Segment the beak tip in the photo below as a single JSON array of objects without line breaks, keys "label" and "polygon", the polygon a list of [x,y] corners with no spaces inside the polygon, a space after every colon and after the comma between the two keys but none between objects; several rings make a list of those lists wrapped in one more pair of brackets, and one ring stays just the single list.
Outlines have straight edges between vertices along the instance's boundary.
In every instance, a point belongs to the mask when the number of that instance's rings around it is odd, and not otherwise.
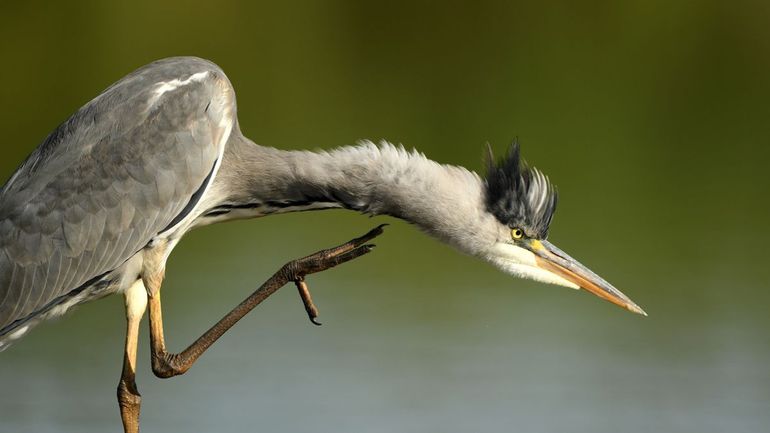
[{"label": "beak tip", "polygon": [[626,309],[637,314],[647,317],[648,315],[644,310],[635,304],[631,303],[626,305]]}]

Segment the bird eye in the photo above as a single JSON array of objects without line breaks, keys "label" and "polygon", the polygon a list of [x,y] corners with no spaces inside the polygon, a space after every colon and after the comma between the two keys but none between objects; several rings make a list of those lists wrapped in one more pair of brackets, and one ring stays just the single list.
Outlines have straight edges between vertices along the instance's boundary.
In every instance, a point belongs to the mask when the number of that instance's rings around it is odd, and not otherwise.
[{"label": "bird eye", "polygon": [[517,240],[522,238],[524,234],[522,230],[519,228],[513,228],[511,232],[511,234],[512,238]]}]

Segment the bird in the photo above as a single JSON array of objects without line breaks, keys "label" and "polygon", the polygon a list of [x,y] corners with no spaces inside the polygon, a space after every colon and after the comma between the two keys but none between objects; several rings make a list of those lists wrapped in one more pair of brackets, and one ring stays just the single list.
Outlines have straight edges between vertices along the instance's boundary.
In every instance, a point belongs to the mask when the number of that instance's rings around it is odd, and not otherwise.
[{"label": "bird", "polygon": [[637,314],[647,314],[622,292],[546,240],[559,197],[550,179],[522,159],[520,144],[515,141],[499,159],[486,147],[486,172],[482,175],[462,167],[435,162],[419,152],[385,142],[365,141],[327,151],[285,150],[257,145],[243,135],[238,124],[235,90],[222,69],[211,61],[195,57],[171,57],[147,64],[117,81],[63,122],[30,154],[0,190],[0,350],[10,346],[41,321],[60,316],[77,305],[112,294],[124,295],[127,327],[122,370],[117,395],[124,432],[138,432],[141,400],[135,381],[138,323],[149,309],[152,370],[159,378],[183,374],[215,340],[266,297],[285,284],[295,283],[311,320],[318,316],[305,277],[367,254],[375,247],[369,242],[383,232],[382,225],[349,242],[288,262],[250,296],[181,353],[168,353],[163,335],[161,289],[168,257],[189,230],[215,223],[302,211],[345,209],[368,215],[384,215],[407,221],[429,235],[512,276],[588,291]]}]

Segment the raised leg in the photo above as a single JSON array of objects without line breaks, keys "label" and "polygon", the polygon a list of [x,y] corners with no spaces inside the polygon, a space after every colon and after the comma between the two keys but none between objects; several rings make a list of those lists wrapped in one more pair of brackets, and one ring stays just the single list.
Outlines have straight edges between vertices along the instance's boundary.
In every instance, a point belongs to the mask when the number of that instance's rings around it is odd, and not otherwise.
[{"label": "raised leg", "polygon": [[[360,237],[334,248],[323,250],[306,257],[288,262],[260,287],[184,350],[177,354],[167,352],[164,339],[160,293],[159,287],[148,287],[148,291],[153,294],[149,299],[149,308],[152,366],[155,375],[162,378],[172,377],[186,372],[207,349],[239,320],[277,290],[290,282],[295,282],[311,321],[316,322],[317,310],[312,303],[305,279],[307,275],[323,271],[366,254],[370,252],[374,246],[366,243],[383,232],[381,225]],[[158,281],[158,279],[149,279],[146,284],[150,281]]]},{"label": "raised leg", "polygon": [[147,305],[147,293],[141,279],[124,292],[127,322],[127,328],[124,357],[121,378],[117,390],[117,396],[123,425],[125,433],[139,433],[139,417],[141,397],[137,389],[135,381],[137,343],[138,337],[139,325]]}]

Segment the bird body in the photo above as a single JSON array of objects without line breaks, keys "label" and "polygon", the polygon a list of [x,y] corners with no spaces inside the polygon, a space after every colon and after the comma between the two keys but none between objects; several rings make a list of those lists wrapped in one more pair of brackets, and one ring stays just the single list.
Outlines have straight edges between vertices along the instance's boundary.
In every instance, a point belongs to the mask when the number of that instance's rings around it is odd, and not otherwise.
[{"label": "bird body", "polygon": [[[216,222],[296,211],[345,208],[373,215],[388,214],[411,221],[438,237],[477,256],[482,250],[477,233],[467,232],[463,218],[483,207],[483,179],[462,167],[437,164],[419,153],[385,143],[364,142],[330,152],[286,151],[256,145],[242,135],[237,125],[234,92],[223,72],[213,63],[193,58],[173,58],[153,63],[125,77],[87,104],[51,134],[8,181],[0,195],[0,346],[22,336],[37,321],[62,314],[74,305],[127,289],[148,266],[162,269],[176,242],[191,228]],[[157,263],[146,263],[145,256],[155,256],[162,245],[163,253]],[[491,220],[489,213],[478,215]]]},{"label": "bird body", "polygon": [[159,291],[165,272],[166,260],[183,235],[193,228],[222,221],[300,211],[341,208],[372,215],[388,215],[408,221],[429,234],[512,275],[574,288],[582,288],[637,313],[645,313],[622,293],[546,240],[556,204],[556,193],[546,176],[521,161],[517,144],[497,163],[490,153],[486,178],[462,167],[436,163],[420,153],[384,142],[377,145],[368,141],[330,151],[286,151],[257,145],[242,135],[238,125],[235,92],[224,72],[212,62],[190,56],[156,61],[129,74],[80,109],[45,139],[0,190],[0,351],[42,320],[63,314],[72,306],[117,292],[125,293],[128,326],[123,372],[118,392],[125,430],[137,432],[139,399],[134,380],[138,323],[149,306],[153,371],[161,378],[183,373],[216,339],[268,295],[291,280],[298,286],[312,320],[314,314],[304,277],[368,253],[372,248],[366,242],[381,233],[380,228],[343,245],[288,264],[180,355],[167,353],[163,339]]},{"label": "bird body", "polygon": [[143,68],[129,75],[92,100],[56,129],[25,161],[0,192],[0,345],[19,337],[37,320],[61,314],[73,305],[124,289],[134,282],[143,264],[142,256],[147,245],[161,241],[175,243],[190,226],[200,212],[198,206],[220,167],[225,145],[234,126],[235,100],[232,88],[221,70],[211,63],[197,59],[168,59]]}]

